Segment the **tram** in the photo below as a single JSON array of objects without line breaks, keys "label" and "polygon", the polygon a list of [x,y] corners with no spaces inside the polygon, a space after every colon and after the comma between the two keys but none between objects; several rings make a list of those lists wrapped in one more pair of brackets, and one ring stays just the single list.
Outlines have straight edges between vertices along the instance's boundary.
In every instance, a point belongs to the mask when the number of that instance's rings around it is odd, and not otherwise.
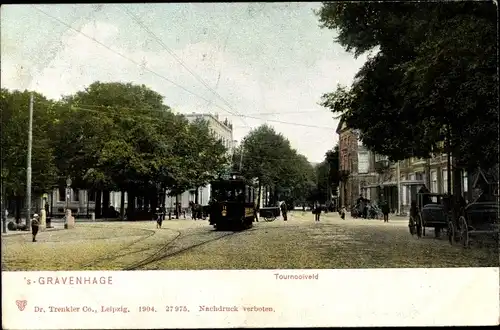
[{"label": "tram", "polygon": [[209,206],[210,224],[214,226],[217,230],[225,231],[226,230],[243,230],[252,227],[255,216],[255,188],[242,177],[233,172],[229,177],[220,178],[211,182],[211,201]]}]

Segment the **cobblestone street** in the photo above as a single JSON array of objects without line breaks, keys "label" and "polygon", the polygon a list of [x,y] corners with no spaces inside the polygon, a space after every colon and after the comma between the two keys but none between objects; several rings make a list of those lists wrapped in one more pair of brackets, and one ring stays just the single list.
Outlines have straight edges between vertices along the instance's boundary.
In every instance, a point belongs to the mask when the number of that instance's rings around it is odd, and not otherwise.
[{"label": "cobblestone street", "polygon": [[41,232],[36,243],[31,243],[29,234],[2,236],[2,270],[73,270],[196,269],[221,269],[356,268],[439,267],[475,267],[498,266],[498,249],[493,245],[464,249],[459,246],[450,246],[446,238],[435,239],[432,232],[420,240],[408,233],[406,218],[397,218],[386,224],[379,220],[340,219],[336,213],[323,215],[320,223],[315,223],[311,213],[293,212],[286,223],[280,219],[273,222],[258,222],[251,229],[241,232],[215,232],[207,221],[179,220],[164,221],[163,229],[155,229],[156,222],[120,222],[78,223],[76,229]]}]

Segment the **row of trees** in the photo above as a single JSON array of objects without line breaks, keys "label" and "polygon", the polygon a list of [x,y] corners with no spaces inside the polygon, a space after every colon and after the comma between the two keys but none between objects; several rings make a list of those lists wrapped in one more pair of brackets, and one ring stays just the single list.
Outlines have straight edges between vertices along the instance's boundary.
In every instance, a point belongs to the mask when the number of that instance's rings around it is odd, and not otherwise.
[{"label": "row of trees", "polygon": [[349,2],[325,2],[317,13],[323,27],[336,30],[338,34],[336,41],[357,56],[367,52],[372,52],[368,60],[357,74],[352,86],[339,86],[337,90],[323,96],[322,104],[337,115],[341,114],[349,127],[359,130],[362,142],[373,151],[387,156],[394,161],[415,157],[429,158],[433,153],[450,153],[455,161],[454,170],[455,193],[460,194],[460,169],[490,168],[498,163],[498,116],[497,29],[497,6],[492,2],[443,2],[421,3],[380,1],[367,3]]},{"label": "row of trees", "polygon": [[300,154],[291,147],[289,140],[267,125],[263,125],[252,131],[245,137],[235,153],[233,159],[233,169],[240,172],[243,176],[249,180],[257,179],[258,191],[258,197],[263,188],[270,196],[264,201],[264,205],[275,205],[278,200],[285,200],[291,205],[304,205],[315,201],[326,202],[328,194],[337,188],[331,183],[338,182],[336,175],[338,171],[338,148],[327,153],[325,161],[315,166],[308,161],[306,157]]},{"label": "row of trees", "polygon": [[[230,164],[225,147],[213,137],[206,122],[200,120],[190,123],[184,116],[173,113],[169,107],[163,104],[163,96],[143,85],[95,82],[84,90],[63,98],[60,102],[49,100],[40,94],[34,93],[32,164],[32,185],[34,196],[50,191],[56,186],[64,186],[67,177],[72,177],[72,187],[96,192],[96,214],[100,214],[101,192],[112,191],[128,191],[130,214],[134,213],[134,198],[139,197],[154,208],[164,193],[176,195],[186,190],[202,186],[215,177]],[[17,199],[19,205],[26,192],[27,136],[30,92],[10,91],[2,88],[1,93],[2,166],[1,175],[4,191],[3,196]],[[109,205],[109,194],[103,194],[103,206]],[[125,214],[122,206],[121,215]]]}]

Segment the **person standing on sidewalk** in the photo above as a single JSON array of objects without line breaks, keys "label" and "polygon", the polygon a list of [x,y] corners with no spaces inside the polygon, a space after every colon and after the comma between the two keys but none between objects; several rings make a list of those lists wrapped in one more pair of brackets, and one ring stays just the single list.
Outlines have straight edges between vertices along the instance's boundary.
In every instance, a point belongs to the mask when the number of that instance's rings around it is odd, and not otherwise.
[{"label": "person standing on sidewalk", "polygon": [[342,220],[345,220],[345,216],[347,211],[345,206],[343,206],[340,210],[340,215]]},{"label": "person standing on sidewalk", "polygon": [[283,202],[280,207],[281,209],[282,214],[283,216],[283,220],[286,221],[287,221],[287,207],[286,202]]},{"label": "person standing on sidewalk", "polygon": [[320,206],[319,202],[315,202],[313,208],[313,212],[315,215],[315,221],[318,222],[320,221],[321,210],[321,206]]},{"label": "person standing on sidewalk", "polygon": [[387,201],[384,200],[382,203],[381,208],[381,210],[383,214],[383,218],[384,222],[388,222],[389,211],[389,206],[387,202]]},{"label": "person standing on sidewalk", "polygon": [[36,242],[36,236],[39,230],[39,227],[40,223],[38,214],[34,214],[34,216],[31,222],[32,232],[32,237],[33,235],[32,242]]}]

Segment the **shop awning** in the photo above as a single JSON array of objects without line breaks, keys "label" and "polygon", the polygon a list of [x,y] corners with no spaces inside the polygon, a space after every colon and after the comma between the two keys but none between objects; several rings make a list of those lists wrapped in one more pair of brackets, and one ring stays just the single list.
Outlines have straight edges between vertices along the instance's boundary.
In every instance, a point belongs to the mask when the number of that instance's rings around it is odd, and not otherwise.
[{"label": "shop awning", "polygon": [[412,185],[423,185],[425,184],[424,180],[402,180],[401,183],[401,185],[411,186]]},{"label": "shop awning", "polygon": [[379,185],[381,186],[397,186],[397,182],[389,181],[391,182],[384,182]]},{"label": "shop awning", "polygon": [[363,186],[362,188],[376,188],[380,186],[380,184],[376,183],[378,184],[368,184]]}]

